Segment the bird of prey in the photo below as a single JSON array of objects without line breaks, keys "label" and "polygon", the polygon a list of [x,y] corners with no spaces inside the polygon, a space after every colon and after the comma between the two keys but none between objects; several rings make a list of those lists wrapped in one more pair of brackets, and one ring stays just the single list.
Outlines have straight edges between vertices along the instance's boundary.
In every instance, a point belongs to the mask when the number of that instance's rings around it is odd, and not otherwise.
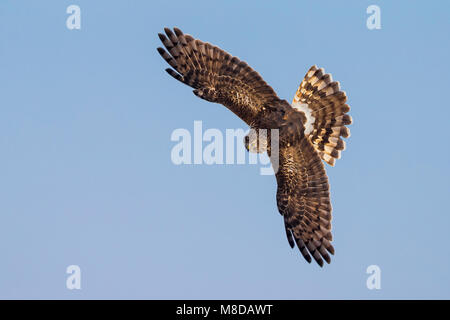
[{"label": "bird of prey", "polygon": [[[345,92],[340,90],[339,83],[332,80],[331,75],[314,66],[308,70],[299,87],[291,104],[279,98],[272,88],[245,62],[214,45],[196,39],[177,28],[172,29],[164,28],[165,34],[160,33],[159,37],[165,48],[156,48],[161,56],[172,68],[166,69],[167,73],[177,80],[193,88],[193,93],[204,100],[222,104],[234,113],[253,129],[278,130],[278,168],[276,178],[278,186],[276,198],[278,209],[284,220],[285,230],[289,244],[293,249],[296,243],[304,258],[310,263],[312,257],[322,268],[324,260],[330,264],[330,254],[334,254],[331,229],[332,209],[330,201],[328,178],[322,160],[333,167],[345,146],[345,142],[341,139],[349,137],[350,133],[347,127],[353,121],[347,113],[350,109],[346,103],[347,99]],[[267,151],[272,160],[269,133],[266,141],[247,135],[245,139],[245,148],[251,152]],[[258,147],[264,145],[264,149]]]}]

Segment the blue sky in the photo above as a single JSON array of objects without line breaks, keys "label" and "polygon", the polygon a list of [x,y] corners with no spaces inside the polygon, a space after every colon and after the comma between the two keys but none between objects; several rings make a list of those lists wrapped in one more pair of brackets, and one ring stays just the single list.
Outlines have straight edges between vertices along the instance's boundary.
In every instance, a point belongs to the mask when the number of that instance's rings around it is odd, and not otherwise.
[{"label": "blue sky", "polygon": [[[450,298],[449,201],[449,127],[450,43],[450,3],[446,1],[284,1],[187,1],[5,1],[0,2],[0,195],[0,298],[54,298],[63,299],[126,298],[149,299],[162,298],[311,299]],[[155,50],[160,44],[157,35],[166,26],[177,26],[187,33],[217,45],[248,62],[284,98],[290,101],[307,69],[314,63],[332,74],[346,92],[354,121],[346,150],[334,168],[327,167],[332,192],[335,257],[323,268],[305,262],[298,251],[289,248],[275,200],[276,184],[273,176],[261,176],[256,165],[174,165],[170,160],[171,134],[177,127],[192,130],[195,119],[203,121],[203,128],[245,128],[244,123],[224,107],[202,101],[164,72],[166,65]],[[81,30],[66,29],[66,8],[73,3],[81,7]],[[373,3],[381,7],[381,30],[366,29],[366,8]],[[66,267],[73,264],[81,267],[81,290],[66,289]],[[381,268],[381,290],[366,289],[366,268],[374,264]]]}]

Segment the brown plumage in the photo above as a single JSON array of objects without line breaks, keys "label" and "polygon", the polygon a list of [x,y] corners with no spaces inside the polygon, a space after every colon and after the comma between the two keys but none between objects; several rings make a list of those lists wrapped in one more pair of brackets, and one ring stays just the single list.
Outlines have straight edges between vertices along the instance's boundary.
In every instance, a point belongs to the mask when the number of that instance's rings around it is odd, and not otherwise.
[{"label": "brown plumage", "polygon": [[346,138],[350,136],[350,131],[345,125],[351,124],[352,120],[350,116],[346,114],[350,109],[346,103],[347,98],[345,92],[340,91],[340,87],[338,82],[332,81],[331,75],[325,73],[323,69],[318,69],[313,65],[306,74],[297,91],[294,97],[292,105],[302,110],[301,104],[306,104],[308,109],[306,113],[309,117],[308,121],[311,122],[312,129],[307,135],[322,159],[330,165],[334,166],[335,160],[340,158],[341,151],[345,149],[345,143],[340,137]]},{"label": "brown plumage", "polygon": [[[311,263],[311,255],[319,265],[323,267],[323,260],[330,264],[330,254],[334,254],[334,249],[331,243],[331,208],[328,180],[322,160],[333,166],[345,146],[343,139],[349,136],[349,130],[344,126],[351,123],[351,118],[346,114],[349,110],[344,92],[340,91],[338,83],[331,80],[331,76],[314,66],[307,72],[294,98],[292,105],[285,100],[281,100],[261,76],[244,62],[215,46],[198,40],[176,28],[172,30],[165,28],[165,34],[158,34],[166,50],[158,48],[160,54],[172,68],[165,69],[174,78],[193,88],[194,94],[205,100],[222,104],[232,111],[253,129],[279,129],[278,160],[279,165],[276,175],[278,185],[277,200],[279,212],[284,218],[286,236],[291,247],[297,245],[304,258]],[[261,152],[249,147],[255,143],[247,135],[246,146],[250,152]],[[273,160],[269,143],[260,145],[268,145],[267,151]]]}]

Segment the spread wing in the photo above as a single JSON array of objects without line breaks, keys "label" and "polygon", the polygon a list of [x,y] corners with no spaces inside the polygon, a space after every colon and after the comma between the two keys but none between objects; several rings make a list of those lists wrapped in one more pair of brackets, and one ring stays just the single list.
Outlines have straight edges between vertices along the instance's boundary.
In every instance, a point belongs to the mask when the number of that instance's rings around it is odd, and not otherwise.
[{"label": "spread wing", "polygon": [[305,136],[294,145],[281,147],[279,151],[279,168],[276,175],[278,185],[277,196],[277,202],[278,208],[284,219],[286,232],[289,243],[292,248],[297,245],[306,261],[311,262],[311,254],[319,265],[323,267],[323,259],[330,264],[330,257],[328,253],[334,254],[334,249],[330,242],[332,240],[331,227],[332,209],[329,196],[329,188],[328,179],[321,158],[308,138]]},{"label": "spread wing", "polygon": [[276,104],[279,100],[273,89],[263,80],[261,76],[244,62],[217,47],[193,38],[192,36],[183,34],[178,28],[174,28],[174,33],[170,29],[164,28],[166,35],[159,33],[159,37],[167,51],[162,48],[157,49],[160,54],[173,69],[165,69],[169,74],[176,79],[195,89],[194,94],[205,100],[223,104],[251,126],[257,119],[261,111]]}]

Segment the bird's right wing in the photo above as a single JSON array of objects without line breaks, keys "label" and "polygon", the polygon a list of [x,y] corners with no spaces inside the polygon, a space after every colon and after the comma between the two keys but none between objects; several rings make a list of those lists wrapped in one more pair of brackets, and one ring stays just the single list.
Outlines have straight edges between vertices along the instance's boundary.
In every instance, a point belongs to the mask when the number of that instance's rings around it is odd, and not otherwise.
[{"label": "bird's right wing", "polygon": [[183,33],[178,28],[174,28],[174,33],[170,29],[164,28],[166,35],[159,33],[159,37],[167,51],[162,48],[157,48],[160,54],[173,69],[165,69],[171,76],[195,89],[194,94],[207,101],[221,103],[231,110],[249,125],[256,121],[260,112],[266,108],[272,108],[279,99],[273,89],[263,80],[261,76],[244,62],[217,47],[193,38],[192,36]]},{"label": "bird's right wing", "polygon": [[330,257],[328,253],[334,254],[334,248],[330,243],[332,239],[331,228],[332,209],[330,201],[328,180],[324,166],[316,150],[307,137],[303,136],[301,140],[293,145],[280,146],[279,155],[279,167],[276,175],[278,187],[277,194],[277,203],[279,211],[284,218],[286,233],[290,246],[294,247],[296,243],[306,261],[311,262],[311,254],[319,265],[323,266],[323,258],[330,264]]}]

